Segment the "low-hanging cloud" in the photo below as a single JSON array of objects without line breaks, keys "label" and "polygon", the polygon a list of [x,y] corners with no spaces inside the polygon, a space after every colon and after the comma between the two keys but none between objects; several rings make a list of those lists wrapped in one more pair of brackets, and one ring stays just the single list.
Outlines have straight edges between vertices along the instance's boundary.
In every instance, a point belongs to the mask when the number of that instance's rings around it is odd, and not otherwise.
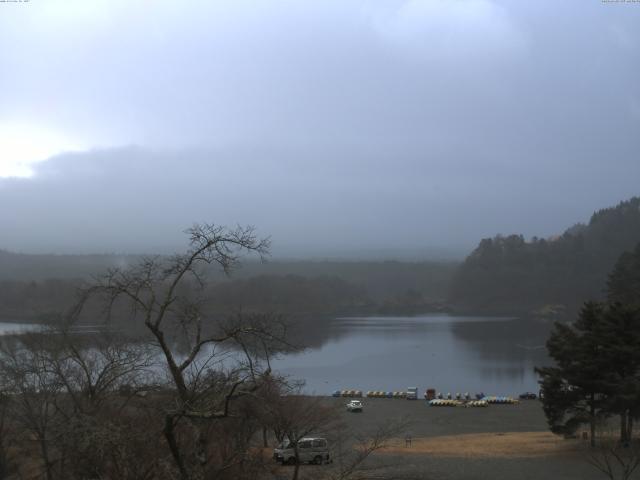
[{"label": "low-hanging cloud", "polygon": [[310,254],[331,248],[412,248],[423,245],[455,245],[469,248],[480,236],[514,232],[546,236],[587,217],[591,211],[637,193],[640,112],[640,60],[639,7],[595,2],[536,2],[415,0],[296,2],[144,2],[110,1],[53,1],[1,8],[0,41],[20,47],[0,50],[0,125],[22,124],[58,132],[87,151],[58,155],[35,166],[30,179],[0,179],[0,247],[18,250],[119,251],[167,248],[183,241],[180,231],[195,221],[253,223],[278,244],[303,246]]}]

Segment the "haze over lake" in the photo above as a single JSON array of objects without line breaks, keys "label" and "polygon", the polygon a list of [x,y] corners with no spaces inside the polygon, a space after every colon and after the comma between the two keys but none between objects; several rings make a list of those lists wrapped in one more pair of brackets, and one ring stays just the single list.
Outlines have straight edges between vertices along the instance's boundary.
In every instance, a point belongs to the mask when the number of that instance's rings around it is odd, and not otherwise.
[{"label": "haze over lake", "polygon": [[422,391],[428,387],[447,393],[463,392],[512,395],[527,391],[537,392],[538,388],[534,367],[548,362],[544,345],[551,325],[514,319],[483,317],[460,317],[439,314],[411,317],[360,317],[338,318],[330,322],[328,339],[320,348],[309,349],[302,353],[286,356],[273,363],[275,368],[281,373],[306,380],[306,392],[326,395],[338,389],[383,390],[387,391],[404,390],[409,386],[418,386]]}]

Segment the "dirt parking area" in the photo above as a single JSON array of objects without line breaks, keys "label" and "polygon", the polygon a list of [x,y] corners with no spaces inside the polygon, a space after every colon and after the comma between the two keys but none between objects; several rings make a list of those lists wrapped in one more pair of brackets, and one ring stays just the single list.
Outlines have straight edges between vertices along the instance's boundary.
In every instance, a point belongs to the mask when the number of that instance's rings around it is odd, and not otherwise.
[{"label": "dirt parking area", "polygon": [[[423,400],[412,401],[400,399],[363,399],[365,410],[361,413],[343,413],[344,420],[355,435],[372,433],[380,422],[401,419],[406,422],[406,431],[391,441],[389,446],[370,459],[370,466],[376,467],[370,478],[386,478],[460,480],[537,480],[592,480],[605,478],[587,462],[587,444],[581,440],[565,440],[550,433],[539,401],[525,401],[515,405],[492,405],[485,408],[431,407]],[[327,401],[345,405],[349,399],[333,398]],[[409,446],[406,437],[412,439]]]},{"label": "dirt parking area", "polygon": [[580,442],[564,440],[548,432],[506,432],[501,433],[466,434],[412,439],[394,439],[389,447],[383,450],[383,454],[423,455],[474,458],[489,458],[493,457],[520,458],[536,457],[556,455],[570,455],[580,451]]}]

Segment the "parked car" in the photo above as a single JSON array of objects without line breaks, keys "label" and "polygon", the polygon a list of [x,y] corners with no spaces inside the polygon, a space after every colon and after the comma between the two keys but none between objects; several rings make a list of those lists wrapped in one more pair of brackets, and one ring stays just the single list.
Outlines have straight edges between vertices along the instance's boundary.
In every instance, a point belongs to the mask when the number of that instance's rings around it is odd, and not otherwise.
[{"label": "parked car", "polygon": [[534,400],[538,397],[537,396],[535,393],[531,392],[525,392],[519,395],[519,397],[520,399],[525,400]]},{"label": "parked car", "polygon": [[346,404],[346,410],[350,412],[359,413],[363,411],[363,405],[361,401],[359,400],[353,400]]},{"label": "parked car", "polygon": [[297,443],[298,456],[296,457],[295,445],[287,439],[274,449],[273,459],[283,464],[310,463],[321,465],[321,464],[330,462],[330,456],[327,439],[321,438],[312,438],[306,437],[299,440]]}]

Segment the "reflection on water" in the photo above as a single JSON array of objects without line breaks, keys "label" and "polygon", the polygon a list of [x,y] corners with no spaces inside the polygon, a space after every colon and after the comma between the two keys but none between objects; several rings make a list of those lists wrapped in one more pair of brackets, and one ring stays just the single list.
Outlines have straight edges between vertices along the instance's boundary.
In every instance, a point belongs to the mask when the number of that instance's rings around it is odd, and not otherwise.
[{"label": "reflection on water", "polygon": [[[457,317],[445,315],[429,315],[416,317],[373,317],[341,318],[330,321],[329,325],[307,333],[309,344],[318,345],[301,353],[285,356],[272,363],[275,369],[286,375],[306,381],[306,389],[309,393],[326,394],[338,389],[383,390],[404,390],[409,386],[418,386],[422,391],[428,387],[444,392],[482,392],[499,395],[514,395],[524,391],[537,391],[539,387],[532,367],[549,363],[544,346],[551,325],[515,319],[476,317]],[[0,322],[0,335],[39,329],[39,325]]]},{"label": "reflection on water", "polygon": [[538,391],[538,385],[533,366],[549,363],[544,345],[550,329],[549,325],[513,319],[478,317],[457,317],[445,315],[429,315],[417,317],[367,317],[334,319],[330,324],[327,339],[321,346],[298,354],[285,356],[274,363],[274,367],[282,373],[306,381],[308,393],[326,394],[338,389],[383,390],[403,390],[410,386],[417,386],[422,390],[429,387],[445,392],[484,392],[488,394],[517,394],[523,391]]}]

